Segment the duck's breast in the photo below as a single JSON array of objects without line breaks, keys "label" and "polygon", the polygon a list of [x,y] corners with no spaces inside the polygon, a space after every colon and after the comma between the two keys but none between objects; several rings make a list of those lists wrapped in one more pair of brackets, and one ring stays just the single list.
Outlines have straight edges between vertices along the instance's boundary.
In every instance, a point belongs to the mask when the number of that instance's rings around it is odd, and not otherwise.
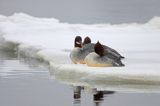
[{"label": "duck's breast", "polygon": [[70,56],[70,57],[73,63],[78,64],[76,63],[85,64],[84,60],[86,56],[86,55],[82,49],[80,48],[75,48],[71,51]]}]

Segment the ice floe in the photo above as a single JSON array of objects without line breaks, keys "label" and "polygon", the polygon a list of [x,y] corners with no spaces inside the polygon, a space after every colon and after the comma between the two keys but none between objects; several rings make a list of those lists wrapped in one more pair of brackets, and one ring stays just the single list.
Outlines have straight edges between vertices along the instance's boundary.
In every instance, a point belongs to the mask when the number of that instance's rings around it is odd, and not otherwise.
[{"label": "ice floe", "polygon": [[[143,90],[152,90],[155,88],[160,91],[160,41],[160,17],[155,17],[146,23],[142,24],[134,23],[126,23],[117,25],[105,24],[95,24],[91,25],[77,24],[62,23],[58,20],[53,18],[41,18],[33,17],[23,13],[16,13],[11,16],[6,16],[0,15],[0,48],[11,49],[26,56],[45,61],[50,65],[52,75],[56,78],[61,81],[69,84],[82,85],[86,85],[99,88],[99,89],[130,90],[136,89]],[[73,42],[76,35],[80,35],[84,38],[86,36],[90,36],[93,42],[97,42],[98,39],[102,43],[115,49],[126,57],[123,61],[126,67],[107,67],[103,68],[87,67],[86,65],[74,64],[70,61],[69,54],[73,47],[74,42]]]}]

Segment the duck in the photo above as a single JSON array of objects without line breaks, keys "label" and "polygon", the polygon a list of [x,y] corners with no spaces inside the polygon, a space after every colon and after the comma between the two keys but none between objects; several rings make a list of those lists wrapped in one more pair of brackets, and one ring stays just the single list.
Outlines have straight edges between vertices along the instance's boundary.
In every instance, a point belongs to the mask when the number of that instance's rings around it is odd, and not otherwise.
[{"label": "duck", "polygon": [[86,56],[90,53],[94,51],[94,50],[95,49],[91,50],[87,48],[82,48],[84,47],[82,43],[82,37],[80,36],[76,36],[74,42],[74,47],[70,54],[70,57],[71,61],[75,64],[79,64],[77,63],[81,64],[85,64],[84,60]]},{"label": "duck", "polygon": [[107,67],[120,66],[124,66],[124,65],[121,61],[120,59],[116,59],[108,56],[109,51],[108,53],[107,49],[105,49],[103,45],[98,41],[94,46],[94,52],[88,54],[85,58],[85,60],[84,60],[87,65],[87,66],[94,67]]},{"label": "duck", "polygon": [[[91,43],[91,41],[90,37],[86,36],[82,44],[82,37],[80,36],[76,36],[74,42],[74,48],[71,52],[70,54],[70,58],[74,64],[79,64],[77,63],[81,64],[85,64],[85,61],[84,60],[86,56],[90,53],[94,52],[95,50],[94,48],[95,44],[93,43]],[[120,58],[124,57],[122,56],[115,50],[107,46],[103,45],[104,48],[107,53],[108,57],[112,58],[118,61],[122,59]]]},{"label": "duck", "polygon": [[[107,50],[108,54],[109,57],[114,58],[118,60],[124,59],[126,57],[123,56],[114,49],[108,46],[104,45],[102,45],[105,50]],[[86,36],[88,37],[85,37],[83,44],[83,49],[87,50],[87,49],[91,51],[94,51],[94,48],[95,44],[93,43],[91,43],[91,41],[90,37]]]}]

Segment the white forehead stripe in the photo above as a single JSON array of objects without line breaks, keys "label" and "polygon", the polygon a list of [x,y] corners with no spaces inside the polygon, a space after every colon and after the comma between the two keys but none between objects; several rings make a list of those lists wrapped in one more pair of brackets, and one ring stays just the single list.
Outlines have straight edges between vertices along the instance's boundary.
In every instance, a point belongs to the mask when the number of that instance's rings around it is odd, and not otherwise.
[{"label": "white forehead stripe", "polygon": [[76,44],[82,44],[80,42],[76,42]]}]

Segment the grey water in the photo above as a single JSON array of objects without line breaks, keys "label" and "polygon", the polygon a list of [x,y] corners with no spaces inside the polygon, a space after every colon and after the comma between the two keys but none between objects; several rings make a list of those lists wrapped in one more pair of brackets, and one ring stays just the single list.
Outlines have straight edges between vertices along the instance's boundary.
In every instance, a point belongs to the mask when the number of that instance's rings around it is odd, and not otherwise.
[{"label": "grey water", "polygon": [[160,0],[0,0],[0,14],[9,15],[13,15],[16,11],[17,13],[22,12],[38,17],[44,17],[48,18],[53,17],[58,19],[63,22],[76,23],[94,24],[95,23],[110,23],[114,24],[121,23],[128,23],[133,22],[142,23],[146,22],[155,16],[160,16],[160,8],[159,10],[160,4]]},{"label": "grey water", "polygon": [[113,106],[117,105],[124,106],[159,106],[160,104],[159,97],[160,99],[160,94],[158,93],[125,93],[113,91],[97,91],[96,88],[91,88],[90,92],[84,88],[86,87],[79,86],[75,86],[63,84],[56,80],[50,77],[49,70],[46,66],[39,63],[31,59],[27,58],[19,58],[19,57],[16,53],[12,52],[10,52],[0,51],[0,106],[56,106],[54,105],[62,106]]}]

